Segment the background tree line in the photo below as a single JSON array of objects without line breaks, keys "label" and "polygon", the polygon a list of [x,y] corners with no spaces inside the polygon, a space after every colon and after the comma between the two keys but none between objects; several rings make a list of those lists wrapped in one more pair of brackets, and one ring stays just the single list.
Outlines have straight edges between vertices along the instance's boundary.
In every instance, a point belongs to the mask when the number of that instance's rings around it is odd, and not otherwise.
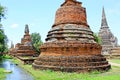
[{"label": "background tree line", "polygon": [[2,18],[5,18],[5,9],[7,9],[0,4],[0,59],[2,56],[4,52],[5,54],[8,50],[7,41],[8,41],[7,37],[4,32],[4,30],[1,23]]}]

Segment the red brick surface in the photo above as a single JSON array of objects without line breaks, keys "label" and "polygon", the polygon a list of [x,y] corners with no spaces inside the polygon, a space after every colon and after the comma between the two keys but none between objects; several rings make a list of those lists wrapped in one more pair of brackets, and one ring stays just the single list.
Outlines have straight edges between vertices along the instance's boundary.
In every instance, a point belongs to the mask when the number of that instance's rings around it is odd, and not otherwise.
[{"label": "red brick surface", "polygon": [[86,17],[86,9],[81,6],[81,3],[73,2],[71,1],[73,0],[68,0],[66,3],[61,6],[62,7],[58,9],[56,13],[55,22],[55,24],[53,26],[60,24],[72,23],[75,24],[82,24],[87,26],[85,27],[88,27]]},{"label": "red brick surface", "polygon": [[[25,33],[22,39],[21,38],[21,43],[16,44],[16,48],[15,46],[16,51],[16,55],[19,56],[33,56],[37,53],[36,52],[33,47],[32,44],[31,36],[30,36],[29,32],[30,31],[26,32]],[[26,28],[25,27],[25,29],[26,29]]]},{"label": "red brick surface", "polygon": [[55,23],[52,27],[52,28],[48,33],[46,40],[46,41],[41,47],[41,53],[38,58],[34,61],[33,66],[33,68],[38,69],[43,69],[41,70],[47,69],[51,69],[57,71],[77,72],[87,72],[95,70],[109,70],[110,68],[110,66],[106,60],[101,54],[101,51],[102,47],[94,41],[93,32],[92,32],[87,24],[86,14],[85,7],[84,9],[81,5],[81,2],[77,2],[76,0],[65,0],[65,1],[58,10],[57,10],[55,19]]}]

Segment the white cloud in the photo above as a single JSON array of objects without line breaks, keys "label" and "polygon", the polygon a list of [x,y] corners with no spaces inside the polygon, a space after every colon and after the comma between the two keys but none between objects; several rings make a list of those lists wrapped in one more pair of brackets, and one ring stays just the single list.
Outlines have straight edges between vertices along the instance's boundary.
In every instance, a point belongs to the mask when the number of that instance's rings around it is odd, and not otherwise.
[{"label": "white cloud", "polygon": [[19,25],[15,23],[16,24],[12,24],[11,27],[12,28],[17,28]]}]

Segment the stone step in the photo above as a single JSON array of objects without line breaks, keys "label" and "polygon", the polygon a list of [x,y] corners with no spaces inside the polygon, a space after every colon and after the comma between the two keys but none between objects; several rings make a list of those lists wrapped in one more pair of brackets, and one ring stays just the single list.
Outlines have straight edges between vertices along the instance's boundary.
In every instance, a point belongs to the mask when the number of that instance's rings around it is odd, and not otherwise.
[{"label": "stone step", "polygon": [[98,66],[90,66],[84,67],[86,66],[78,67],[64,67],[56,66],[42,65],[38,65],[34,63],[32,64],[34,65],[32,65],[34,69],[46,70],[50,69],[56,71],[70,72],[79,72],[77,73],[82,72],[86,72],[98,70],[98,71],[101,70],[106,70],[106,71],[110,69],[111,66],[109,64]]}]

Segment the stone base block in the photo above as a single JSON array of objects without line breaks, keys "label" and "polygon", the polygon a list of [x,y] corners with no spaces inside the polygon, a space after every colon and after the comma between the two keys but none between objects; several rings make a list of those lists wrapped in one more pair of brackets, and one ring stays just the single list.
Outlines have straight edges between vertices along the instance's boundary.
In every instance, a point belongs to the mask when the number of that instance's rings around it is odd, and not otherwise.
[{"label": "stone base block", "polygon": [[89,55],[87,56],[83,55],[79,55],[81,56],[58,56],[60,57],[56,56],[41,56],[34,61],[33,66],[34,69],[46,70],[49,69],[56,71],[71,72],[88,72],[96,70],[98,71],[102,70],[106,70],[106,71],[110,69],[111,68],[110,63],[109,65],[107,60],[106,62],[106,58],[105,58],[101,55],[93,55],[95,56],[91,55],[93,56]]}]

